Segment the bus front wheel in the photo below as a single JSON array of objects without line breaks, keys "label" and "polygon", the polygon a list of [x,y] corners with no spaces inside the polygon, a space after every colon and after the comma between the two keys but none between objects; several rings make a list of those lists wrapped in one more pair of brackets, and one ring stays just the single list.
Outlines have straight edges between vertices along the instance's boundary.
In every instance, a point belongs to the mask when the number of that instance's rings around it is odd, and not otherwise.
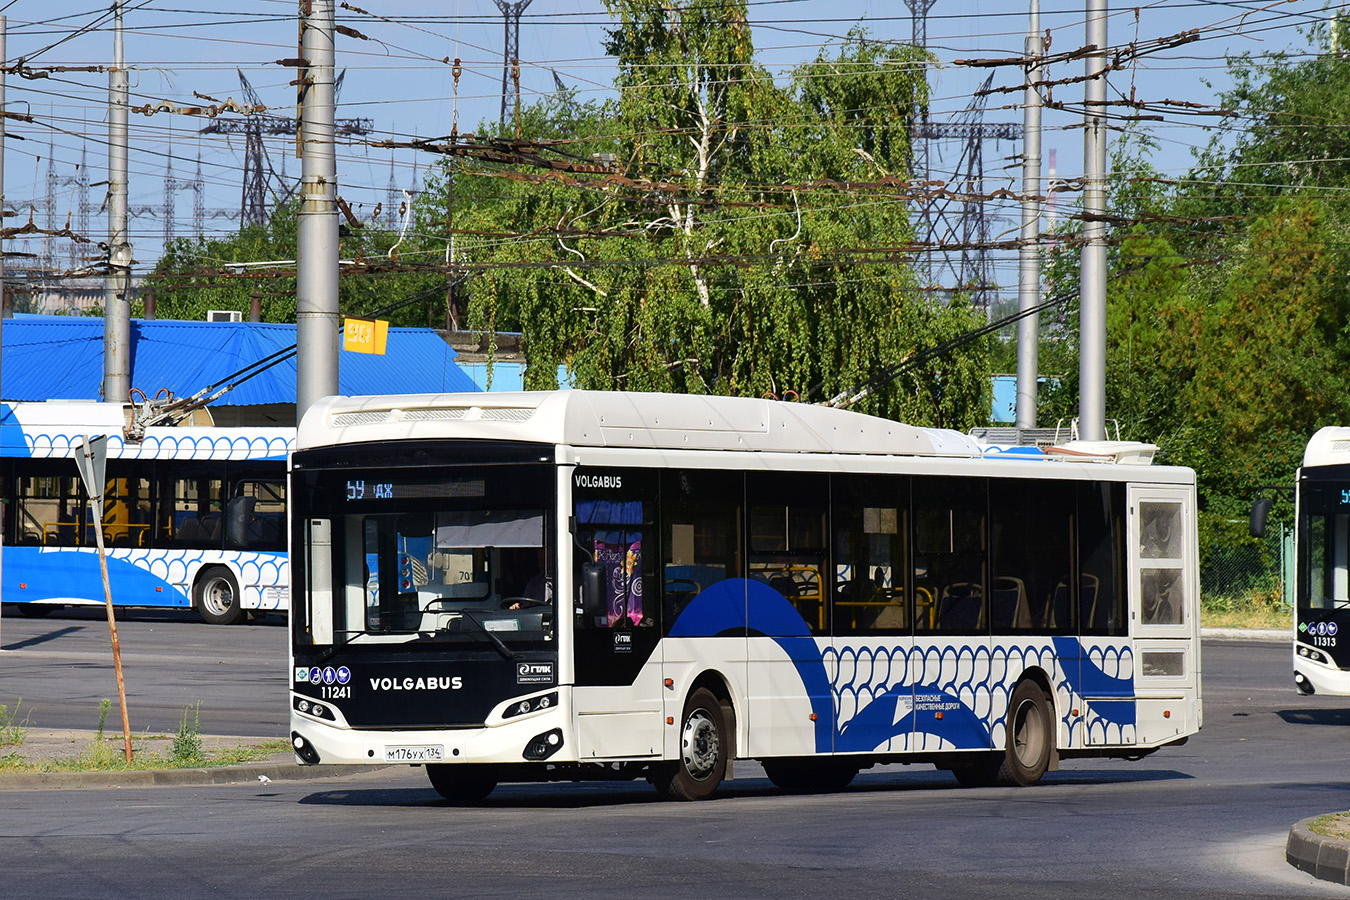
[{"label": "bus front wheel", "polygon": [[679,760],[663,767],[654,774],[652,780],[661,796],[677,800],[705,800],[715,793],[725,775],[730,734],[721,701],[707,688],[699,688],[691,693],[685,703],[681,723]]},{"label": "bus front wheel", "polygon": [[244,616],[239,589],[235,578],[228,568],[216,566],[204,570],[197,578],[194,589],[194,601],[199,615],[209,624],[229,625],[239,622]]},{"label": "bus front wheel", "polygon": [[442,798],[455,805],[469,805],[481,802],[494,790],[497,784],[497,778],[487,766],[444,764],[428,764],[426,768],[431,785]]}]

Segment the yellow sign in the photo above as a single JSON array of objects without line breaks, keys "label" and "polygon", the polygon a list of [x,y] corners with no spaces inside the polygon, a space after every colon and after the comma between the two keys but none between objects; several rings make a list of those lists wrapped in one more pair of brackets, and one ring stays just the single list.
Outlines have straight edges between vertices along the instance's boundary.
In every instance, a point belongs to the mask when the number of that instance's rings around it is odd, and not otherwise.
[{"label": "yellow sign", "polygon": [[343,349],[348,351],[383,355],[386,349],[388,322],[383,320],[373,320],[348,317],[344,320]]}]

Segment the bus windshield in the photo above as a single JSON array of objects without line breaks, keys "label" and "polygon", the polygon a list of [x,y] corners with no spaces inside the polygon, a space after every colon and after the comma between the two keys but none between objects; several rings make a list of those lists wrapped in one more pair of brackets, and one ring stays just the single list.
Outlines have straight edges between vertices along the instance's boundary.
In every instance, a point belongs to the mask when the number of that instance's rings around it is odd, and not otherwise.
[{"label": "bus windshield", "polygon": [[[321,501],[304,522],[304,550],[314,573],[307,587],[308,630],[297,631],[297,642],[307,636],[317,646],[484,645],[510,656],[514,649],[546,645],[554,640],[554,568],[548,538],[551,515],[540,502],[547,500],[552,481],[500,468],[478,468],[470,479],[456,475],[396,480],[381,472],[358,478],[350,471],[309,476],[333,482],[315,493]],[[335,508],[323,509],[324,497],[336,498]]]},{"label": "bus windshield", "polygon": [[1300,503],[1302,521],[1299,528],[1300,554],[1306,576],[1299,580],[1299,606],[1329,609],[1350,607],[1350,502],[1350,491],[1344,490],[1339,482],[1327,484],[1313,482],[1305,484]]}]

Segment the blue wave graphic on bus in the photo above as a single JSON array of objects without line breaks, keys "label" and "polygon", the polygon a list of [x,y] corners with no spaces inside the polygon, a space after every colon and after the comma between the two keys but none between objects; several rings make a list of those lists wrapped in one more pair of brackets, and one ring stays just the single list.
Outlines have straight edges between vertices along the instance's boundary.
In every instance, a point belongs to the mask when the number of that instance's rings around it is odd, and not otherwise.
[{"label": "blue wave graphic on bus", "polygon": [[[93,603],[105,603],[101,572],[97,552],[88,549],[70,548],[57,549],[19,546],[5,548],[3,594],[6,599],[83,601]],[[108,556],[109,581],[114,585],[114,602],[142,605],[186,606],[190,600],[181,589],[148,570],[129,561]]]},{"label": "blue wave graphic on bus", "polygon": [[[698,637],[760,635],[769,637],[786,653],[801,680],[815,717],[815,744],[818,752],[864,752],[876,749],[892,739],[916,733],[930,734],[959,749],[983,749],[993,746],[989,727],[960,698],[936,684],[896,684],[874,697],[852,717],[835,728],[834,693],[821,648],[797,609],[785,597],[761,581],[731,578],[708,587],[692,600],[671,625],[670,637]],[[1119,727],[1134,726],[1136,717],[1132,679],[1112,676],[1088,656],[1078,638],[1057,636],[1051,640],[1059,659],[1079,663],[1057,667],[1064,684],[1077,697],[1104,698],[1105,702],[1091,704],[1094,717]],[[1003,722],[1001,713],[993,722]]]}]

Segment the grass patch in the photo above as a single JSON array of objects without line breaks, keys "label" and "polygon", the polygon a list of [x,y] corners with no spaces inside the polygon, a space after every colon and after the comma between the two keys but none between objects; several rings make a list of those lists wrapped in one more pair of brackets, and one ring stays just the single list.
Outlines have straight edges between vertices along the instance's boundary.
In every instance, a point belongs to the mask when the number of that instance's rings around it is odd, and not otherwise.
[{"label": "grass patch", "polygon": [[1289,630],[1292,638],[1292,611],[1284,602],[1282,593],[1278,589],[1254,590],[1233,595],[1203,595],[1201,602],[1201,623],[1203,627]]},{"label": "grass patch", "polygon": [[12,712],[6,704],[0,704],[0,747],[5,747],[21,745],[26,737],[27,731],[27,719],[19,720],[18,718],[21,701],[16,701]]},{"label": "grass patch", "polygon": [[1330,837],[1341,838],[1350,838],[1350,812],[1336,813],[1318,817],[1309,823],[1309,830],[1315,833]]},{"label": "grass patch", "polygon": [[241,744],[209,750],[202,749],[194,759],[186,760],[174,754],[171,743],[163,752],[151,749],[152,742],[170,739],[144,736],[133,738],[133,763],[127,764],[122,740],[91,739],[88,745],[77,753],[45,759],[31,759],[16,751],[0,757],[0,773],[58,773],[140,771],[191,768],[211,768],[263,761],[290,750],[290,743],[283,739],[261,741],[256,744]]},{"label": "grass patch", "polygon": [[104,730],[111,704],[109,699],[100,702],[98,728],[84,747],[71,752],[52,753],[53,747],[23,746],[26,722],[17,722],[17,703],[13,713],[0,704],[0,773],[45,773],[108,772],[220,767],[266,760],[291,751],[290,742],[282,738],[209,747],[200,732],[200,703],[185,708],[175,735],[145,733],[132,737],[132,763],[127,763],[123,736],[105,736]]}]

